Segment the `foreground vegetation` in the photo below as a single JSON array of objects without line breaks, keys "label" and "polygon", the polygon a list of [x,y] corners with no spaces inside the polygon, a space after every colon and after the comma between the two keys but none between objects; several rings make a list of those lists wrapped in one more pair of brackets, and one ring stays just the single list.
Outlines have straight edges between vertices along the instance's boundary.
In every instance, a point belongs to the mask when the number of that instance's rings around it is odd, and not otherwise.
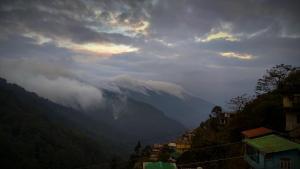
[{"label": "foreground vegetation", "polygon": [[[282,94],[285,89],[286,84],[300,84],[300,73],[290,66],[288,65],[278,65],[267,71],[266,75],[259,79],[256,88],[256,96],[251,96],[244,95],[234,98],[229,101],[229,106],[236,115],[226,125],[219,124],[216,114],[218,111],[222,111],[221,107],[217,106],[213,109],[210,118],[199,126],[196,130],[196,134],[193,140],[191,151],[186,152],[178,159],[177,164],[182,164],[194,162],[215,160],[241,156],[243,151],[241,131],[262,126],[275,130],[280,134],[284,135],[285,117],[284,117],[282,101]],[[224,160],[198,164],[208,169],[240,169],[248,167],[242,158],[236,158],[232,159]],[[215,145],[222,145],[220,146],[214,146]],[[194,165],[190,165],[191,168]]]}]

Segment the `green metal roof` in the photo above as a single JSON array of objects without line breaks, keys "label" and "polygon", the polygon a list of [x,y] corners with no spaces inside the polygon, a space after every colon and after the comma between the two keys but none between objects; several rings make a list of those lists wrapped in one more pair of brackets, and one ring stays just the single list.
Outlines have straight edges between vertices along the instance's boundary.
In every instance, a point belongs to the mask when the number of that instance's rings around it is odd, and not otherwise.
[{"label": "green metal roof", "polygon": [[176,167],[175,163],[171,163],[159,162],[144,162],[143,165],[143,169],[176,169]]},{"label": "green metal roof", "polygon": [[293,142],[281,137],[280,137],[273,134],[272,135],[268,135],[266,136],[253,139],[246,139],[245,142],[251,146],[263,152],[268,153],[278,152],[296,149],[300,150],[300,144]]}]

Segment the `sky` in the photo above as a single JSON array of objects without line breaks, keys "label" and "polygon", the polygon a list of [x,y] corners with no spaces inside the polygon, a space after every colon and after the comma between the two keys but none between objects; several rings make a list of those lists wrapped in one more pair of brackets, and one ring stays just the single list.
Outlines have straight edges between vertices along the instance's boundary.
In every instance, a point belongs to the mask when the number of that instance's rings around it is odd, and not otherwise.
[{"label": "sky", "polygon": [[149,0],[55,0],[48,1],[38,0],[0,0],[0,76],[51,99],[62,102],[67,98],[76,98],[80,96],[80,103],[83,107],[94,101],[103,99],[99,88],[109,88],[110,82],[124,81],[146,85],[178,94],[178,90],[183,90],[216,104],[224,105],[230,98],[246,93],[253,94],[256,82],[264,73],[266,69],[281,63],[299,66],[300,60],[300,2],[296,0]]}]

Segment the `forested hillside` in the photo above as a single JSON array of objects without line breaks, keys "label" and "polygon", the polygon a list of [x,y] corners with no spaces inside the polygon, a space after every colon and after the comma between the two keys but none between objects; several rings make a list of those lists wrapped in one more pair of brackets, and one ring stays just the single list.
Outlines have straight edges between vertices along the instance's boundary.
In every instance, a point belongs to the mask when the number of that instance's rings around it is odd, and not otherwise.
[{"label": "forested hillside", "polygon": [[[40,97],[34,93],[29,92],[22,88],[14,84],[10,84],[5,79],[0,79],[0,136],[1,134],[0,146],[2,150],[0,162],[6,165],[10,168],[53,168],[57,169],[62,168],[66,169],[94,165],[104,168],[109,166],[110,160],[114,157],[125,158],[133,146],[139,139],[145,143],[167,140],[183,132],[184,128],[180,123],[165,116],[164,113],[152,106],[142,102],[136,101],[130,98],[125,99],[117,93],[108,92],[104,92],[105,100],[105,105],[86,111],[75,110],[71,108],[62,106]],[[157,125],[152,125],[154,121]]]},{"label": "forested hillside", "polygon": [[108,159],[109,154],[106,152],[109,148],[105,146],[104,141],[93,139],[79,128],[75,126],[73,121],[64,117],[62,112],[71,114],[78,117],[85,118],[76,111],[57,105],[47,100],[43,99],[32,93],[28,93],[24,89],[12,84],[8,84],[4,79],[0,79],[0,112],[0,148],[1,146],[0,157],[1,167],[14,169],[23,168],[42,169],[49,168],[62,169],[75,168],[95,164],[100,164]]}]

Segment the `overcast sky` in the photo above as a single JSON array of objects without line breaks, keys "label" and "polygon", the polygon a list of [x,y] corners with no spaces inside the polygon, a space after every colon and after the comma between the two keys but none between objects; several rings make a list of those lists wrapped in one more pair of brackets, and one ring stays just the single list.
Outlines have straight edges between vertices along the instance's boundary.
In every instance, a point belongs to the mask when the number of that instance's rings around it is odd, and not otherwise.
[{"label": "overcast sky", "polygon": [[[95,89],[102,86],[104,82],[119,77],[124,77],[141,81],[164,81],[158,84],[174,83],[182,87],[187,91],[214,103],[222,105],[232,97],[246,93],[253,94],[257,78],[261,77],[266,69],[281,63],[299,66],[300,60],[300,3],[296,0],[132,0],[53,0],[46,1],[22,0],[0,0],[0,76],[1,76],[35,91],[49,95],[54,93],[46,90],[51,87],[58,90],[59,94],[69,93],[80,91],[78,95],[97,93]],[[101,97],[95,96],[91,98],[84,98],[84,103]],[[58,96],[62,99],[68,96]]]}]

